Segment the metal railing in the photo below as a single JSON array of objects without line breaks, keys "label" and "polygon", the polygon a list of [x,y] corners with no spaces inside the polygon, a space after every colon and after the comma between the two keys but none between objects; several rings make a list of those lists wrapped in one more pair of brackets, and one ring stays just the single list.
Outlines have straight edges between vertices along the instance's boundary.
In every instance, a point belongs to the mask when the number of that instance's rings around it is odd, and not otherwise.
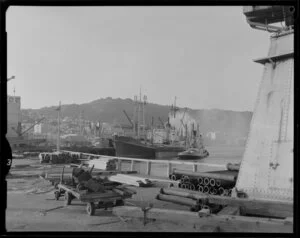
[{"label": "metal railing", "polygon": [[[130,170],[133,171],[134,169],[135,162],[139,162],[146,163],[146,174],[150,176],[151,167],[155,164],[160,164],[167,165],[167,167],[166,174],[168,178],[171,173],[172,175],[172,166],[175,165],[186,165],[191,166],[193,172],[197,172],[198,166],[210,167],[227,170],[226,165],[215,164],[199,162],[186,161],[168,160],[159,160],[145,159],[133,158],[114,156],[99,155],[87,153],[76,152],[64,150],[62,150],[62,152],[69,153],[76,153],[80,154],[81,161],[82,160],[89,160],[91,157],[100,159],[103,158],[107,158],[116,159],[117,161],[118,167],[117,165],[117,170],[121,171],[122,163],[122,161],[129,161],[131,162],[130,166]],[[86,157],[86,159],[83,158]]]}]

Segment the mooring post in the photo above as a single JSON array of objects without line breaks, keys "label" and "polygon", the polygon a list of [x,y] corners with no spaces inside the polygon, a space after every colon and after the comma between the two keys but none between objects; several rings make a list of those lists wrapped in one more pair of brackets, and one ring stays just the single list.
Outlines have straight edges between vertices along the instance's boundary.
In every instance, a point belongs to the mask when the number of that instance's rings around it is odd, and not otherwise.
[{"label": "mooring post", "polygon": [[117,164],[117,170],[120,171],[121,171],[121,159],[118,159]]},{"label": "mooring post", "polygon": [[172,174],[172,164],[170,163],[168,163],[167,172],[167,177],[171,176],[169,175]]},{"label": "mooring post", "polygon": [[131,160],[131,171],[135,170],[134,169],[134,160]]},{"label": "mooring post", "polygon": [[150,175],[151,166],[151,162],[149,161],[147,161],[147,169],[146,174],[149,175]]},{"label": "mooring post", "polygon": [[195,164],[193,164],[193,172],[197,172],[197,165]]}]

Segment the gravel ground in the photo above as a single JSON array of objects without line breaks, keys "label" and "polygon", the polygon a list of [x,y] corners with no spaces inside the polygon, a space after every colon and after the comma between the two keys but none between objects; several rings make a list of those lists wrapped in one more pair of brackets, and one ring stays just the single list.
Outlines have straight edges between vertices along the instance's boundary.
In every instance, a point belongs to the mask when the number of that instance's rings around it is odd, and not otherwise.
[{"label": "gravel ground", "polygon": [[[142,219],[130,219],[125,222],[112,214],[111,209],[106,210],[96,210],[95,216],[88,216],[86,212],[86,208],[84,204],[77,200],[73,200],[71,206],[65,206],[62,198],[58,201],[54,200],[53,188],[49,183],[39,179],[13,179],[8,181],[8,205],[6,219],[6,223],[7,231],[181,231],[185,227],[179,228],[177,223],[156,222],[150,221],[144,227]],[[127,205],[134,205],[139,207],[153,203],[155,208],[167,208],[179,210],[188,210],[188,207],[178,205],[156,200],[155,197],[159,192],[160,187],[152,187],[150,188],[136,188],[137,194],[130,199],[126,199]]]},{"label": "gravel ground", "polygon": [[[153,221],[148,221],[144,227],[142,219],[128,219],[125,221],[113,215],[110,209],[106,210],[96,210],[95,216],[87,216],[85,205],[79,201],[73,200],[71,206],[64,206],[63,197],[58,202],[54,198],[54,188],[49,182],[37,177],[43,170],[43,165],[39,164],[38,158],[33,158],[29,159],[17,159],[13,160],[11,174],[13,176],[7,179],[8,185],[7,198],[6,225],[7,231],[111,231],[115,231],[172,232],[189,232],[198,231],[190,225],[169,222]],[[142,206],[151,203],[157,208],[163,208],[181,210],[188,210],[188,207],[183,206],[156,200],[155,197],[159,192],[160,186],[148,188],[135,188],[137,192],[131,199],[127,199],[128,205]],[[218,163],[225,164],[228,162],[235,163],[241,160],[244,148],[233,148],[225,147],[223,148],[207,148],[210,153],[210,157],[204,160],[205,163]],[[152,175],[163,177],[167,169],[162,166],[153,167]],[[143,173],[145,168],[137,164],[135,168]],[[192,169],[181,166],[180,169]],[[36,177],[27,177],[34,174]],[[127,166],[125,162],[123,166]]]}]

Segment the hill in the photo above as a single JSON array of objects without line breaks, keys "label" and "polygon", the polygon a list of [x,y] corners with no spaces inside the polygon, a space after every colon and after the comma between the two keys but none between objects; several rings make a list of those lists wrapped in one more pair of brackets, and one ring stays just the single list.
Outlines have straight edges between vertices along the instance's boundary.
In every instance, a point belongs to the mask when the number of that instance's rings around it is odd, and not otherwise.
[{"label": "hill", "polygon": [[[82,111],[83,113],[83,117],[87,120],[93,121],[108,122],[116,122],[122,124],[129,124],[128,120],[125,115],[123,111],[124,109],[132,119],[133,115],[134,101],[131,99],[113,99],[109,97],[108,98],[95,100],[89,103],[81,104],[74,104],[62,105],[61,116],[64,117],[69,117],[73,119],[79,118]],[[51,107],[46,107],[38,109],[22,109],[22,120],[25,121],[32,122],[38,118],[44,116],[49,119],[53,119],[57,118],[57,111],[55,110],[58,106],[53,106]],[[146,105],[146,121],[150,122],[152,115],[157,122],[159,116],[162,120],[166,121],[168,117],[168,113],[170,109],[170,106],[166,106],[155,104],[150,103]]]},{"label": "hill", "polygon": [[[198,110],[188,109],[185,117],[194,119],[199,123],[201,132],[205,135],[211,132],[221,135],[226,138],[240,138],[247,137],[252,116],[252,112],[247,111],[243,112],[215,109],[202,109]],[[109,97],[100,99],[84,104],[76,104],[62,105],[61,117],[70,117],[74,120],[79,118],[82,111],[84,119],[96,122],[96,121],[112,123],[118,123],[122,125],[131,125],[123,112],[124,109],[132,119],[133,115],[134,101],[131,99],[114,99]],[[146,123],[150,124],[153,115],[155,125],[160,125],[158,118],[160,117],[163,121],[167,121],[169,111],[171,106],[148,103],[146,106]],[[22,117],[23,121],[32,122],[41,116],[44,116],[49,119],[56,119],[57,115],[56,106],[37,109],[22,109]],[[181,108],[175,116],[180,119],[183,115],[184,109]]]}]

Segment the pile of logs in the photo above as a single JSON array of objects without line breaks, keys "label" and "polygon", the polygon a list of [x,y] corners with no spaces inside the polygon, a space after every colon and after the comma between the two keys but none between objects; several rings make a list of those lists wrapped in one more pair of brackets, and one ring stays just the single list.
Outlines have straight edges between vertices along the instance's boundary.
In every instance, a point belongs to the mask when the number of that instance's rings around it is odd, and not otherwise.
[{"label": "pile of logs", "polygon": [[58,152],[54,152],[52,153],[40,153],[39,155],[40,163],[44,163],[59,164],[77,163],[78,162],[80,158],[80,154],[78,153],[70,153]]},{"label": "pile of logs", "polygon": [[232,189],[235,185],[237,177],[238,171],[232,171],[228,170],[222,171],[216,171],[203,173],[186,171],[182,170],[174,169],[173,173],[169,176],[170,180],[179,181],[178,188],[188,189],[194,191],[198,191],[207,194],[217,195],[224,196],[231,196]]},{"label": "pile of logs", "polygon": [[105,158],[106,157],[98,159],[93,159],[89,161],[88,162],[89,167],[93,167],[93,165],[95,169],[98,169],[110,171],[115,171],[117,168],[117,159]]}]

